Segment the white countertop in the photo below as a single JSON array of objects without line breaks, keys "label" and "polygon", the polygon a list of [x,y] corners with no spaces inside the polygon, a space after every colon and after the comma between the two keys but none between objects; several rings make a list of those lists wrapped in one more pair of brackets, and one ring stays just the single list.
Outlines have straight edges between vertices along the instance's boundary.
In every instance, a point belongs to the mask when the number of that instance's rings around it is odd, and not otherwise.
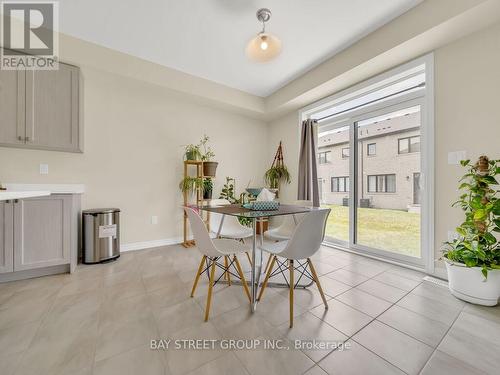
[{"label": "white countertop", "polygon": [[0,201],[3,201],[17,199],[30,198],[34,197],[47,196],[51,195],[51,191],[43,191],[37,190],[39,191],[0,191]]},{"label": "white countertop", "polygon": [[[3,185],[8,191],[15,192],[28,192],[43,191],[47,191],[51,194],[83,194],[85,191],[85,186],[82,184],[35,184],[13,183],[4,183]],[[9,199],[17,199],[15,198],[6,198]]]}]

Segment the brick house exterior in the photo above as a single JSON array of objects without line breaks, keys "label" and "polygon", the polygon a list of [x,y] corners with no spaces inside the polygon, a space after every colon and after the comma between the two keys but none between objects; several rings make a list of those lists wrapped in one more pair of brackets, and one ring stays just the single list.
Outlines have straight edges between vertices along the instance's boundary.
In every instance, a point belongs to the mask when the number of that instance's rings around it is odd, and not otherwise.
[{"label": "brick house exterior", "polygon": [[[373,123],[361,124],[358,129],[358,187],[360,201],[358,205],[367,207],[419,211],[420,195],[420,111],[407,114]],[[329,132],[318,137],[318,174],[321,202],[327,204],[346,205],[349,194],[349,162],[350,158],[349,141],[349,128],[343,128],[333,132]]]}]

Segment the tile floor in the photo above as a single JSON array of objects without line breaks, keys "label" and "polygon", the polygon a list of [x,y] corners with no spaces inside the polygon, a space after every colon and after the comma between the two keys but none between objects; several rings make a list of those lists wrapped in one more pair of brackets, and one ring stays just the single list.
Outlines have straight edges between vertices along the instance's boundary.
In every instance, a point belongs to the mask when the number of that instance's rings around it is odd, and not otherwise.
[{"label": "tile floor", "polygon": [[[188,297],[200,256],[195,249],[186,250],[178,245],[123,254],[117,262],[91,266],[80,266],[75,273],[0,284],[0,371],[2,375],[34,374],[38,375],[187,374],[292,374],[474,374],[497,373],[500,366],[500,307],[484,308],[464,303],[451,296],[445,288],[423,281],[420,273],[325,247],[313,258],[331,307],[326,311],[316,288],[296,291],[294,329],[288,329],[288,292],[284,289],[267,289],[255,315],[250,314],[247,300],[240,286],[217,285],[210,320],[205,324],[202,319],[208,281],[201,281],[194,299]],[[348,343],[349,350],[257,350],[155,351],[150,349],[150,340],[159,338],[261,339],[306,340],[328,340]],[[247,259],[241,260],[248,271]]]}]

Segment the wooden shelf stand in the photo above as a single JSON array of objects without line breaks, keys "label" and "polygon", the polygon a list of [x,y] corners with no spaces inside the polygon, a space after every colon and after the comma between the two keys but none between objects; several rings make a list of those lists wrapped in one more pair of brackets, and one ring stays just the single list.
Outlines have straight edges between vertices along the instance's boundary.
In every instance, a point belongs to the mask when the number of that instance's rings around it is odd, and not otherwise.
[{"label": "wooden shelf stand", "polygon": [[[196,187],[196,191],[193,193],[187,191],[183,193],[184,199],[184,206],[189,206],[199,208],[209,203],[211,199],[203,199],[203,187]],[[203,180],[207,178],[215,178],[212,176],[203,176],[203,161],[187,160],[184,163],[184,177],[190,176],[189,173],[189,168],[192,167],[196,168],[196,177]],[[194,239],[189,239],[189,224],[187,215],[183,210],[183,239],[182,246],[188,248],[196,245]],[[208,230],[210,231],[210,212],[203,211],[199,210],[199,213],[206,225]],[[190,199],[194,195],[196,201],[190,204]]]}]

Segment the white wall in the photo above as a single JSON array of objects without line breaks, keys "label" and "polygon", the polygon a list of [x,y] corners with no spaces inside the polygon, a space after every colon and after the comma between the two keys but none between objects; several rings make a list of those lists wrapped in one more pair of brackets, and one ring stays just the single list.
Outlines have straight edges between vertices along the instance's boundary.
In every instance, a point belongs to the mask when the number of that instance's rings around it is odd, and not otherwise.
[{"label": "white wall", "polygon": [[[474,159],[483,154],[496,159],[500,159],[500,22],[492,26],[451,43],[435,51],[435,238],[434,251],[437,259],[440,255],[440,249],[443,242],[447,240],[447,230],[453,230],[463,219],[461,210],[449,207],[458,196],[458,179],[464,172],[461,167],[447,164],[447,153],[453,151],[465,150],[470,158]],[[299,120],[297,112],[292,112],[270,123],[269,154],[273,152],[273,145],[280,140],[284,141],[285,159],[292,173],[292,184],[283,189],[282,195],[290,200],[295,199],[297,190],[297,162],[299,147]],[[440,261],[437,266],[442,266]]]},{"label": "white wall", "polygon": [[[83,99],[84,154],[77,154],[6,148],[0,148],[0,181],[15,183],[84,183],[87,191],[83,196],[83,208],[115,206],[122,209],[122,243],[129,243],[182,237],[182,196],[177,186],[182,176],[183,145],[197,142],[205,133],[210,136],[219,166],[215,189],[217,195],[226,176],[236,177],[239,188],[243,188],[251,178],[256,185],[260,185],[267,160],[267,127],[264,122],[199,104],[194,100],[163,87],[139,80],[88,67],[82,67]],[[49,174],[45,176],[39,174],[39,163],[49,163]],[[151,215],[159,215],[159,225],[151,225]],[[126,64],[129,58],[124,54],[121,61]]]}]

